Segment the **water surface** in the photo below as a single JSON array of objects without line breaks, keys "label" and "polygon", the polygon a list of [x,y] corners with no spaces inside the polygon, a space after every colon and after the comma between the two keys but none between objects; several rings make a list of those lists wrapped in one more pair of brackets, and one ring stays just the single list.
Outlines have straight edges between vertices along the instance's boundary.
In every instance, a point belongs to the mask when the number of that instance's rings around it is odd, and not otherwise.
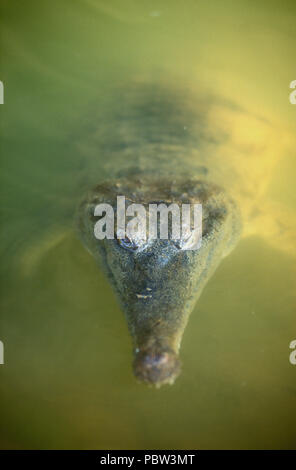
[{"label": "water surface", "polygon": [[[189,84],[199,94],[215,96],[244,110],[240,122],[224,114],[215,114],[210,121],[232,133],[231,147],[222,148],[221,155],[237,151],[238,158],[250,151],[250,164],[262,190],[262,199],[281,204],[295,217],[296,202],[294,188],[296,107],[289,103],[289,83],[295,78],[295,2],[211,1],[125,1],[65,0],[45,2],[1,1],[1,78],[5,87],[5,103],[1,108],[1,304],[0,337],[5,346],[5,365],[0,366],[0,448],[198,448],[295,448],[296,368],[289,363],[289,343],[296,338],[295,317],[295,252],[288,244],[285,250],[258,232],[242,240],[229,257],[225,259],[205,289],[191,317],[182,345],[183,373],[173,386],[155,390],[136,383],[131,371],[131,345],[125,321],[107,281],[75,236],[72,225],[73,211],[85,188],[105,171],[106,155],[97,153],[92,146],[86,151],[96,115],[110,117],[108,105],[116,87],[134,77],[146,77]],[[266,122],[276,131],[265,134]],[[225,186],[231,185],[231,179],[225,178]]]}]

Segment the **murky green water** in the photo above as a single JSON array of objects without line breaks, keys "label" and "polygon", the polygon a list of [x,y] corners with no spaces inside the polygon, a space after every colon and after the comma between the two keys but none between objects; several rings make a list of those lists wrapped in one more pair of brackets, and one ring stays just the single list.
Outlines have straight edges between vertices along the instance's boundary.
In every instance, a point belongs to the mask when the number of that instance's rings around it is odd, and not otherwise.
[{"label": "murky green water", "polygon": [[[110,114],[106,104],[116,85],[135,76],[187,83],[199,93],[201,89],[246,110],[241,114],[230,117],[223,109],[213,115],[210,122],[231,132],[231,144],[218,151],[228,159],[240,158],[238,165],[246,165],[246,179],[253,173],[262,191],[262,201],[270,201],[267,218],[287,210],[293,227],[296,204],[294,187],[296,106],[289,103],[289,84],[295,77],[295,2],[254,1],[124,1],[69,0],[43,2],[2,0],[0,10],[1,38],[1,76],[5,89],[5,104],[1,106],[1,306],[0,337],[5,347],[5,364],[0,366],[0,448],[296,448],[296,367],[289,363],[289,343],[296,338],[295,315],[295,254],[293,233],[288,234],[279,242],[268,235],[269,223],[265,221],[225,259],[205,289],[191,317],[182,345],[183,373],[173,386],[155,390],[136,383],[131,372],[131,345],[125,322],[108,283],[75,236],[72,227],[73,211],[85,188],[103,174],[107,157],[87,148],[88,136],[95,125],[96,114],[109,118]],[[265,123],[272,126],[273,132],[266,132]],[[225,177],[225,186],[233,182]],[[249,152],[250,160],[243,159]]]}]

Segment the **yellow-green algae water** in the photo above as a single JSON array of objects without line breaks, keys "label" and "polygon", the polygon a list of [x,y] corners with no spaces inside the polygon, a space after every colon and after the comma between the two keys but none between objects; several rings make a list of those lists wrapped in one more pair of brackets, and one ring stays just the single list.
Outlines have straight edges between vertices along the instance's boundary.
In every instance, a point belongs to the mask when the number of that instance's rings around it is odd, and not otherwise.
[{"label": "yellow-green algae water", "polygon": [[[292,234],[280,242],[267,239],[268,223],[261,234],[259,229],[240,241],[236,249],[222,263],[206,287],[192,314],[183,339],[181,354],[183,372],[174,385],[156,390],[136,383],[131,371],[131,344],[125,321],[107,281],[75,236],[71,221],[72,211],[88,183],[95,180],[94,168],[103,168],[108,156],[95,153],[92,148],[81,157],[88,140],[88,128],[97,108],[103,117],[115,83],[129,81],[132,76],[146,76],[190,85],[198,93],[204,90],[245,110],[238,122],[223,111],[211,118],[232,134],[230,156],[236,148],[238,157],[250,151],[250,165],[266,198],[295,217],[296,199],[294,188],[296,106],[289,102],[289,83],[295,79],[296,9],[294,2],[262,1],[100,1],[92,0],[28,2],[2,0],[0,8],[1,45],[0,78],[4,84],[5,102],[1,107],[1,305],[0,338],[5,348],[5,364],[0,366],[0,448],[105,448],[109,449],[160,448],[296,448],[296,367],[289,363],[289,344],[296,336],[295,313],[295,253]],[[272,125],[273,132],[266,132],[265,123]],[[226,188],[233,182],[225,179]]]}]

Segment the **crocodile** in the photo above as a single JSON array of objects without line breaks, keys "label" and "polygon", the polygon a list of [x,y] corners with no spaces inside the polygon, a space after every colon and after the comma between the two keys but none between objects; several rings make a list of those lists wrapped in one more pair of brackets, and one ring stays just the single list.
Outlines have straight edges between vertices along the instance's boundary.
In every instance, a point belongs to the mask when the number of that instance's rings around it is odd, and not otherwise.
[{"label": "crocodile", "polygon": [[[278,249],[294,254],[295,213],[284,205],[277,203],[266,196],[269,183],[275,170],[279,157],[291,143],[289,135],[264,117],[255,114],[226,99],[214,96],[185,84],[135,77],[130,83],[112,87],[112,93],[103,100],[101,108],[94,106],[89,118],[81,121],[79,135],[73,135],[73,148],[85,163],[76,167],[82,182],[79,192],[73,178],[73,198],[68,198],[71,206],[80,191],[80,200],[75,218],[75,226],[84,245],[107,275],[126,317],[133,344],[133,368],[135,376],[142,382],[158,386],[173,383],[180,372],[179,351],[182,337],[190,315],[204,287],[225,256],[229,254],[242,237],[258,234]],[[147,207],[151,203],[202,203],[202,241],[199,250],[185,250],[183,245],[171,239],[138,244],[126,239],[97,240],[94,235],[94,207],[101,202],[108,203],[115,208],[117,196],[123,196],[129,201],[140,203]],[[57,231],[22,259],[23,270],[28,276],[42,254],[61,240],[61,231]]]}]

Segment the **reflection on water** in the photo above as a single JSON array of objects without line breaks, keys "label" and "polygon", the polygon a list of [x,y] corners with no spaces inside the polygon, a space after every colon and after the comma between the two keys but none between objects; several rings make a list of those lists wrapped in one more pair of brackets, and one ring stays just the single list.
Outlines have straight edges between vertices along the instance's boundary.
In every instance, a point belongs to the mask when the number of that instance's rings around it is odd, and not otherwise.
[{"label": "reflection on water", "polygon": [[[295,254],[293,233],[296,203],[293,188],[296,110],[289,102],[289,84],[295,77],[291,60],[295,34],[293,26],[296,10],[292,3],[261,2],[259,6],[246,1],[205,3],[188,1],[185,7],[176,1],[128,2],[83,0],[76,2],[51,2],[47,5],[31,0],[18,9],[4,0],[1,7],[2,57],[1,78],[5,86],[5,104],[1,109],[1,305],[0,338],[5,344],[5,365],[0,367],[1,448],[52,448],[260,448],[295,447],[296,368],[289,363],[289,344],[295,337]],[[150,77],[155,81],[159,75],[162,82],[184,84],[199,97],[200,114],[206,116],[207,133],[212,139],[188,156],[189,160],[206,159],[216,180],[228,187],[238,201],[246,222],[253,213],[252,225],[245,224],[247,235],[229,257],[225,259],[207,286],[192,315],[182,344],[183,373],[173,386],[155,391],[135,382],[130,369],[131,347],[125,322],[108,283],[74,235],[72,227],[73,210],[87,186],[108,173],[115,160],[101,154],[102,142],[96,128],[96,118],[104,118],[112,131],[110,104],[114,98],[115,83]]]}]

